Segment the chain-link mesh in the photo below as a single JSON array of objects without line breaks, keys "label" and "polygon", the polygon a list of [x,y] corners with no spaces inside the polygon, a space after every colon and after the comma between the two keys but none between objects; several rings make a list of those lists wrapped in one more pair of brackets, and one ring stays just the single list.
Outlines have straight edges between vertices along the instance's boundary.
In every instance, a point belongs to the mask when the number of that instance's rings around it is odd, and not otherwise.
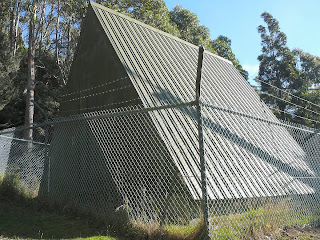
[{"label": "chain-link mesh", "polygon": [[[46,145],[44,140],[45,138],[45,130],[48,126],[44,125],[41,129],[41,127],[27,128],[23,127],[7,129],[1,132],[0,133],[0,177],[19,183],[20,190],[25,192],[32,196],[37,196],[38,194],[40,184],[44,171],[44,164],[46,157],[46,151],[50,145]],[[27,133],[32,132],[32,139],[26,137]]]},{"label": "chain-link mesh", "polygon": [[205,158],[207,166],[207,174],[209,181],[208,188],[214,189],[209,202],[209,212],[210,234],[213,239],[247,239],[253,236],[257,238],[270,234],[273,230],[287,226],[306,225],[319,225],[320,200],[319,195],[319,179],[320,142],[319,134],[312,129],[290,123],[264,119],[211,105],[205,104],[203,108],[203,118],[205,146]]},{"label": "chain-link mesh", "polygon": [[201,104],[204,142],[205,175],[207,180],[208,208],[201,205],[202,193],[202,185],[198,130],[198,117],[194,103],[148,109],[139,106],[93,112],[67,118],[59,118],[32,128],[32,139],[24,137],[29,128],[6,129],[0,133],[0,175],[16,177],[24,187],[37,195],[63,202],[70,202],[97,212],[107,214],[119,209],[125,209],[132,221],[175,227],[189,231],[202,220],[206,208],[209,212],[210,235],[212,239],[245,239],[267,233],[273,229],[285,226],[300,225],[318,225],[320,201],[319,196],[319,135],[314,129],[266,118],[260,118],[207,104]]},{"label": "chain-link mesh", "polygon": [[[118,110],[117,112],[107,111],[86,114],[82,117],[71,121],[64,121],[54,124],[54,135],[51,141],[50,149],[51,171],[50,196],[56,199],[72,201],[99,211],[111,211],[121,206],[125,208],[132,219],[144,222],[177,222],[186,223],[191,219],[200,216],[197,202],[191,197],[184,180],[164,142],[152,121],[150,115],[156,113],[144,112],[125,112]],[[156,112],[160,114],[168,110],[160,110]]]}]

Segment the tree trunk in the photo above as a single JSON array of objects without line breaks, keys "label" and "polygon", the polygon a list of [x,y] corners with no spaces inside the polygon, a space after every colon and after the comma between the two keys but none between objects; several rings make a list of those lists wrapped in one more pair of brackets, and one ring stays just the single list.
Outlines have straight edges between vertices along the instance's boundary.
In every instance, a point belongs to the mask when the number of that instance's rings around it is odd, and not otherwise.
[{"label": "tree trunk", "polygon": [[56,59],[57,64],[59,64],[59,29],[60,13],[60,0],[58,0],[57,5],[57,15],[56,30],[56,47],[55,51]]},{"label": "tree trunk", "polygon": [[41,15],[40,22],[39,26],[40,24],[38,31],[40,31],[40,37],[38,49],[39,55],[38,53],[39,58],[40,58],[42,50],[42,46],[44,37],[44,23],[46,8],[46,1],[43,1],[43,3],[41,9]]},{"label": "tree trunk", "polygon": [[67,54],[66,61],[68,65],[71,61],[71,17],[68,22],[68,27],[67,32],[68,30],[67,34],[68,36],[67,49]]},{"label": "tree trunk", "polygon": [[12,8],[10,23],[10,50],[12,54],[14,51],[14,44],[15,34],[16,18],[17,5],[17,1],[15,1]]},{"label": "tree trunk", "polygon": [[20,3],[21,2],[17,1],[16,14],[15,26],[14,33],[14,39],[13,50],[13,54],[15,57],[17,50],[17,41],[19,30],[20,13]]},{"label": "tree trunk", "polygon": [[[34,7],[33,5],[33,7],[30,18],[29,27],[28,58],[28,76],[27,91],[26,102],[25,121],[25,125],[29,126],[33,124],[34,112],[34,105],[31,101],[34,100],[35,76],[35,66],[34,62],[35,54],[35,43],[34,28],[35,28],[34,24],[34,20],[36,16],[36,11]],[[32,135],[33,133],[32,129],[28,129],[25,133],[25,138],[28,139],[32,139]]]}]

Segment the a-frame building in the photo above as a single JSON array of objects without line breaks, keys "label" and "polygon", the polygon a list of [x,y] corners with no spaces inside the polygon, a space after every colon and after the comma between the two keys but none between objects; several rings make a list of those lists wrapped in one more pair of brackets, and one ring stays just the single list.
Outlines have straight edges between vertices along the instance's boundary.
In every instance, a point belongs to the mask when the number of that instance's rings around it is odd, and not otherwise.
[{"label": "a-frame building", "polygon": [[[134,215],[140,217],[149,209],[148,216],[169,215],[157,212],[157,208],[175,212],[177,217],[183,219],[186,213],[185,209],[167,207],[174,201],[182,203],[194,212],[188,218],[197,212],[197,202],[201,197],[201,183],[196,112],[193,106],[148,112],[138,115],[124,116],[99,120],[79,121],[79,129],[75,131],[75,124],[71,122],[60,127],[51,143],[52,167],[52,195],[59,197],[63,195],[78,199],[83,204],[90,202],[99,209],[106,205],[116,207],[126,202],[133,209]],[[211,104],[203,107],[205,153],[208,181],[208,194],[210,200],[221,201],[228,199],[246,199],[281,196],[294,194],[299,195],[313,194],[316,189],[305,179],[318,175],[311,167],[313,163],[310,155],[292,136],[260,99],[258,95],[230,62],[205,50],[204,57],[201,90],[201,102]],[[194,101],[197,69],[198,47],[93,2],[90,2],[68,83],[68,91],[61,103],[61,113],[65,116],[77,114],[93,117],[95,110],[104,110],[139,105],[148,108]],[[255,117],[248,118],[226,111],[227,109]],[[69,138],[69,144],[61,143],[60,138]],[[264,119],[267,121],[259,121],[254,118]]]}]

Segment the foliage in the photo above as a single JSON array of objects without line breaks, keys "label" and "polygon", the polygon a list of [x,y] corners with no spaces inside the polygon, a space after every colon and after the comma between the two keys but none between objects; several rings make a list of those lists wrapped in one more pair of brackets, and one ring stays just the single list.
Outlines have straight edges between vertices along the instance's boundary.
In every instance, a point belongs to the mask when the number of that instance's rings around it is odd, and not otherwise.
[{"label": "foliage", "polygon": [[[54,55],[52,52],[42,52],[36,62],[36,80],[35,93],[36,91],[35,99],[51,118],[57,115],[59,108],[59,102],[64,90],[64,85],[63,81],[59,76],[60,71],[58,66],[56,63]],[[26,85],[24,79],[26,79],[27,65],[27,56],[25,54],[21,61],[20,67],[16,74],[16,76],[12,81],[12,85],[15,87],[10,88],[10,99],[0,112],[0,126],[2,125],[5,127],[23,125],[25,106],[25,89]],[[36,109],[35,112],[35,119],[38,123],[44,121],[44,115]]]},{"label": "foliage", "polygon": [[179,36],[180,34],[175,24],[171,22],[169,16],[169,12],[163,0],[113,0],[111,1],[97,1],[98,3],[102,3],[103,5],[121,13],[129,15],[131,17],[151,26],[175,36]]},{"label": "foliage", "polygon": [[12,88],[12,79],[17,70],[18,61],[14,61],[17,60],[10,54],[10,50],[8,49],[9,41],[7,34],[3,31],[0,31],[0,95],[3,96],[0,100],[0,109],[2,109],[5,104],[10,100],[10,88]]},{"label": "foliage", "polygon": [[231,40],[225,36],[220,35],[218,38],[212,41],[210,41],[210,43],[215,52],[220,56],[232,62],[233,64],[239,71],[246,80],[248,80],[248,72],[245,70],[243,68],[240,64],[239,60],[234,56],[236,55],[232,52],[231,45]]},{"label": "foliage", "polygon": [[[289,120],[316,128],[320,127],[319,122],[320,118],[318,113],[320,101],[318,88],[320,81],[320,58],[305,52],[299,49],[290,50],[287,46],[287,39],[286,34],[280,31],[279,22],[270,14],[265,12],[261,16],[266,23],[267,27],[260,25],[257,29],[261,36],[262,53],[258,58],[260,63],[258,79],[263,81],[261,84],[261,98],[270,106],[275,109],[275,113],[279,118]],[[304,119],[305,117],[312,120]],[[306,101],[300,99],[306,99]],[[299,96],[294,97],[293,95]]]},{"label": "foliage", "polygon": [[[177,239],[202,239],[201,230],[202,225],[198,220],[196,224],[184,225],[166,225],[162,226],[149,224],[132,223],[128,231],[123,230],[114,232],[111,227],[102,222],[98,223],[92,218],[87,218],[82,215],[71,214],[66,205],[60,213],[56,205],[45,204],[40,202],[30,202],[23,204],[16,202],[0,201],[0,231],[3,237],[43,239],[81,239],[95,240],[136,239]],[[214,227],[211,232],[213,239],[262,239],[266,238],[277,239],[286,234],[284,230],[294,229],[296,225],[307,225],[314,221],[318,221],[318,218],[292,211],[289,207],[291,204],[285,199],[277,203],[268,203],[260,207],[253,207],[240,213],[231,213],[223,215],[210,215],[210,225]],[[320,235],[309,230],[312,236],[317,237]],[[300,232],[308,233],[308,229],[301,228]],[[119,237],[108,237],[111,234]],[[296,237],[302,237],[305,235],[297,236]]]},{"label": "foliage", "polygon": [[[7,0],[0,3],[1,13],[9,13],[0,16],[1,20],[0,37],[0,93],[3,97],[0,100],[0,129],[23,124],[25,112],[28,74],[29,71],[27,63],[30,59],[30,53],[29,56],[25,48],[30,46],[30,39],[35,43],[34,63],[35,81],[34,87],[35,93],[35,99],[49,115],[51,117],[55,116],[59,108],[59,103],[64,87],[65,87],[80,31],[80,26],[87,4],[85,0],[49,1],[36,0],[32,1],[28,0]],[[14,18],[11,17],[15,10],[15,16],[21,16],[15,19],[18,23],[17,49],[14,53],[11,47],[13,39],[10,36]],[[29,37],[31,33],[21,29],[29,29],[30,25],[29,18],[33,19],[34,31],[31,38]],[[35,109],[35,117],[36,121],[43,121],[43,116]],[[28,42],[22,40],[29,38]]]},{"label": "foliage", "polygon": [[[88,4],[88,0],[3,0],[0,4],[0,93],[0,129],[23,124],[26,110],[26,99],[30,94],[27,87],[27,81],[30,77],[31,67],[27,64],[31,57],[27,50],[31,45],[33,41],[35,50],[33,55],[35,76],[34,81],[34,98],[50,117],[56,116],[59,109],[59,104],[67,82],[73,58],[75,54],[80,32],[82,19],[85,15]],[[197,15],[180,6],[176,6],[172,11],[168,10],[163,0],[97,0],[97,2],[175,36],[179,37],[196,45],[202,45],[208,50],[232,61],[245,78],[247,76],[231,50],[231,41],[225,37],[220,37],[215,40],[210,40],[210,33],[208,28],[200,24]],[[38,122],[43,120],[43,116],[34,108],[35,115],[33,121]],[[30,33],[30,23],[33,23],[34,31]]]},{"label": "foliage", "polygon": [[13,201],[23,203],[29,200],[30,199],[35,197],[35,195],[34,191],[29,191],[25,184],[22,183],[16,174],[9,173],[5,173],[5,175],[4,176],[0,176],[0,201],[4,201],[3,200],[12,202]]},{"label": "foliage", "polygon": [[11,100],[12,91],[11,91],[14,87],[13,79],[14,79],[19,67],[20,60],[19,57],[21,56],[13,56],[10,51],[10,42],[8,29],[9,27],[9,18],[10,6],[9,1],[1,1],[0,6],[0,96],[3,96],[0,100],[0,110]]},{"label": "foliage", "polygon": [[211,48],[209,43],[210,41],[210,33],[208,28],[203,25],[200,25],[197,15],[179,5],[177,5],[170,13],[170,18],[173,23],[175,23],[180,33],[180,38],[196,45],[199,46],[201,45],[209,49]]},{"label": "foliage", "polygon": [[[287,46],[287,38],[285,34],[280,31],[279,23],[271,14],[264,12],[261,16],[268,27],[260,25],[258,28],[261,38],[262,54],[257,57],[260,62],[258,78],[281,89],[286,89],[291,87],[294,83],[297,76],[297,73],[295,69],[296,61],[294,55]],[[285,102],[265,94],[263,93],[266,92],[269,94],[274,95],[280,98],[288,98],[280,92],[266,84],[262,83],[261,88],[262,93],[261,98],[269,105],[280,110],[280,114],[276,113],[281,119],[285,120],[285,112],[288,108],[288,104]]]},{"label": "foliage", "polygon": [[141,0],[137,1],[131,1],[130,6],[130,13],[129,11],[130,16],[156,28],[169,33],[175,36],[179,36],[180,34],[175,24],[171,22],[169,16],[169,12],[163,0]]},{"label": "foliage", "polygon": [[264,239],[267,235],[269,239],[278,239],[279,235],[279,230],[281,229],[299,225],[308,225],[313,222],[318,220],[318,217],[304,213],[300,213],[292,210],[291,206],[290,199],[284,199],[281,201],[267,203],[259,207],[252,207],[246,211],[239,213],[232,213],[220,216],[214,215],[210,217],[210,222],[215,228],[212,234],[214,239]]},{"label": "foliage", "polygon": [[[301,107],[295,109],[295,116],[293,120],[296,122],[310,126],[316,128],[320,128],[320,123],[315,121],[320,121],[320,115],[315,113],[320,111],[320,93],[318,89],[320,82],[320,57],[314,56],[299,49],[294,49],[293,52],[296,58],[297,63],[296,67],[298,74],[295,83],[292,87],[295,94],[299,97],[308,100],[306,101],[302,101],[298,98],[292,98],[292,102],[297,105],[300,105]],[[306,118],[316,120],[312,121],[296,117],[297,115]],[[309,109],[311,110],[306,110],[306,108]]]}]

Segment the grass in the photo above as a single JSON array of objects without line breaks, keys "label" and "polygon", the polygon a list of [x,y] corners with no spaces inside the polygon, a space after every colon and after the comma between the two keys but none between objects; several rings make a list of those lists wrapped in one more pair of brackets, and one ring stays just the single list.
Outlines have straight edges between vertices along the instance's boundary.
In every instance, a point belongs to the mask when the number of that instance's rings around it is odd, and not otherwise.
[{"label": "grass", "polygon": [[[64,206],[34,198],[34,194],[27,192],[25,188],[21,186],[14,176],[7,176],[4,178],[0,178],[0,237],[12,238],[35,239],[71,239],[116,240],[122,239],[133,240],[137,239],[160,240],[197,240],[202,239],[203,230],[203,226],[200,220],[187,225],[178,225],[170,224],[162,226],[158,224],[146,224],[139,222],[129,221],[125,214],[104,216],[84,211],[74,206]],[[300,214],[291,210],[289,200],[283,200],[282,202],[272,203],[266,203],[262,207],[247,209],[247,211],[240,213],[230,213],[226,215],[210,215],[210,222],[212,229],[212,239],[259,239],[269,236],[269,239],[291,239],[283,235],[280,228],[300,226],[318,220],[312,216]],[[320,239],[313,236],[312,233],[302,233],[294,239]]]},{"label": "grass", "polygon": [[98,240],[117,240],[124,239],[128,240],[137,239],[158,239],[167,240],[190,239],[199,239],[199,225],[189,226],[168,225],[164,227],[160,227],[157,225],[146,225],[139,223],[132,223],[131,228],[122,233],[118,232],[116,233],[119,237],[112,237],[107,233],[116,234],[109,230],[103,225],[98,225],[85,219],[68,215],[69,214],[63,215],[45,210],[38,210],[31,206],[17,206],[16,203],[11,203],[4,201],[0,201],[0,238],[38,239],[75,239]]},{"label": "grass", "polygon": [[[188,226],[166,225],[161,229],[156,225],[152,226],[135,223],[135,227],[130,230],[135,231],[135,235],[132,231],[129,235],[117,233],[119,237],[110,236],[107,230],[97,226],[93,223],[86,220],[67,215],[63,215],[42,210],[35,210],[34,208],[26,206],[17,206],[13,203],[2,201],[0,203],[0,239],[4,237],[12,239],[62,239],[108,240],[157,239],[161,240],[178,239],[201,239],[201,235],[198,230],[202,228],[197,224]],[[220,216],[220,219],[215,219],[215,221],[221,220],[220,224],[221,228],[217,228],[213,239],[266,239],[261,235],[257,235],[257,229],[253,229],[256,235],[244,235],[242,231],[244,226],[247,228],[251,225],[247,225],[247,217],[240,214],[230,214],[228,218]],[[316,232],[310,228],[307,232],[305,228],[298,229],[293,227],[281,232],[273,232],[277,235],[270,236],[271,231],[267,232],[270,239],[280,239],[284,240],[295,239],[320,239],[320,229]],[[261,208],[258,212],[250,211],[250,215],[261,213]],[[259,224],[254,227],[259,229]]]},{"label": "grass", "polygon": [[210,220],[214,230],[212,234],[213,239],[259,239],[268,236],[272,239],[278,238],[280,235],[280,229],[284,227],[288,228],[298,226],[308,225],[312,222],[318,220],[319,218],[314,216],[301,214],[294,212],[290,209],[290,200],[287,199],[277,203],[270,203],[258,208],[253,208],[245,212],[236,214],[230,214],[223,216],[211,216]]},{"label": "grass", "polygon": [[[8,175],[0,179],[0,236],[11,238],[44,239],[74,239],[86,237],[88,239],[100,239],[113,240],[123,239],[132,240],[151,239],[172,240],[185,239],[187,240],[198,239],[199,233],[201,229],[201,225],[189,226],[177,226],[173,225],[163,226],[159,226],[158,224],[148,225],[128,220],[124,213],[118,212],[117,214],[111,213],[107,216],[103,216],[77,207],[72,205],[60,205],[56,203],[37,198],[34,194],[27,191],[14,175]],[[110,232],[114,236],[118,236],[118,238],[112,238],[109,236],[102,236]]]},{"label": "grass", "polygon": [[80,219],[76,219],[54,213],[43,211],[37,211],[25,207],[17,206],[7,202],[0,202],[0,236],[7,238],[39,239],[74,239],[83,238],[95,240],[101,239],[102,240],[117,240],[117,238],[102,235],[107,235],[101,229],[100,233],[96,228],[91,226],[87,221]]},{"label": "grass", "polygon": [[201,228],[200,223],[199,224],[187,226],[175,225],[166,225],[164,228],[169,234],[174,235],[180,235],[181,238],[186,238],[186,237],[194,234],[197,230]]},{"label": "grass", "polygon": [[142,237],[136,239],[147,239],[154,240],[158,239],[165,240],[197,240],[202,239],[203,229],[202,225],[200,222],[194,225],[193,224],[187,225],[179,225],[169,224],[164,226],[160,226],[157,224],[145,224],[137,222],[131,222],[131,226],[133,231],[137,231],[141,233],[136,236]]},{"label": "grass", "polygon": [[34,191],[27,191],[27,189],[14,175],[10,174],[0,178],[0,239],[6,238],[41,239],[77,239],[82,238],[108,240],[117,240],[118,238],[107,236],[107,231],[99,228],[87,220],[74,216],[76,215],[69,214],[61,209],[57,209],[57,206],[46,203],[39,200],[35,197]]}]

